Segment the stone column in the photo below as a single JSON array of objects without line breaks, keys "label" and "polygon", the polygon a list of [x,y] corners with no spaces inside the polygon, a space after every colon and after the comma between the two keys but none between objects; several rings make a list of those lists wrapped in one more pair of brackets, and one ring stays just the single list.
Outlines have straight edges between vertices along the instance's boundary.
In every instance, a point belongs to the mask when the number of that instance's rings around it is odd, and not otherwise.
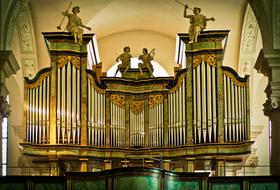
[{"label": "stone column", "polygon": [[6,98],[8,94],[8,90],[5,85],[5,81],[7,77],[8,78],[13,74],[14,74],[19,70],[19,66],[11,50],[0,50],[0,136],[0,163],[2,163],[2,123],[4,118],[9,116],[10,112],[10,106],[6,100]]},{"label": "stone column", "polygon": [[269,81],[267,87],[265,91],[267,96],[267,99],[264,105],[264,114],[269,117],[270,123],[269,125],[270,129],[271,139],[271,143],[270,172],[273,175],[280,175],[280,151],[279,147],[280,143],[280,137],[279,139],[280,133],[280,93],[280,49],[262,49],[258,57],[257,61],[255,65],[255,69],[267,76]]}]

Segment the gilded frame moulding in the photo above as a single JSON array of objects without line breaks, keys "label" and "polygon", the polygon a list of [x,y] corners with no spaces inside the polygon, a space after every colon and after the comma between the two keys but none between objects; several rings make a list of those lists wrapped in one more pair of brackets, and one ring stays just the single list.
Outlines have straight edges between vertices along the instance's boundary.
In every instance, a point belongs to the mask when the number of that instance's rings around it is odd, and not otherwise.
[{"label": "gilded frame moulding", "polygon": [[126,100],[125,101],[125,96],[121,95],[112,94],[111,97],[111,99],[112,103],[121,108],[125,108],[125,104]]},{"label": "gilded frame moulding", "polygon": [[162,103],[163,103],[163,96],[161,95],[151,95],[148,97],[148,101],[149,109],[151,109]]},{"label": "gilded frame moulding", "polygon": [[137,115],[137,114],[141,113],[144,109],[144,100],[142,101],[132,101],[131,99],[130,104],[130,108],[133,113]]},{"label": "gilded frame moulding", "polygon": [[77,69],[80,69],[81,65],[81,58],[77,56],[58,56],[57,59],[57,67],[60,68],[64,66],[69,62],[73,64]]},{"label": "gilded frame moulding", "polygon": [[224,69],[223,73],[224,75],[230,78],[235,85],[242,87],[248,88],[248,86],[247,82],[242,82],[237,79],[234,75],[235,74],[230,73],[232,72],[226,71]]},{"label": "gilded frame moulding", "polygon": [[101,94],[105,94],[106,93],[104,89],[102,89],[97,86],[93,77],[91,74],[87,73],[87,76],[88,80],[93,86],[96,91]]},{"label": "gilded frame moulding", "polygon": [[36,88],[42,85],[43,84],[43,80],[48,77],[50,76],[51,72],[49,71],[47,72],[46,72],[40,75],[39,78],[36,80],[37,81],[31,84],[25,83],[25,89],[31,89]]},{"label": "gilded frame moulding", "polygon": [[175,86],[169,90],[169,93],[173,93],[177,91],[178,90],[180,86],[183,81],[184,79],[185,81],[185,77],[186,73],[183,74],[179,77],[177,82]]}]

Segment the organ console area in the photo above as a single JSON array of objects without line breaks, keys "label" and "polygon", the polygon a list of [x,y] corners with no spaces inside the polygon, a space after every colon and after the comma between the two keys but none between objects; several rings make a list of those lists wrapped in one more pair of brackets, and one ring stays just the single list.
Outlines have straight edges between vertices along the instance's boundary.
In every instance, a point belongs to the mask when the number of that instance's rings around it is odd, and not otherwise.
[{"label": "organ console area", "polygon": [[[242,164],[250,154],[251,146],[250,136],[249,81],[248,77],[242,78],[231,68],[223,66],[224,43],[229,31],[208,31],[201,34],[197,43],[188,44],[188,34],[178,34],[178,68],[174,70],[174,76],[167,77],[143,78],[134,77],[137,69],[129,69],[124,77],[107,77],[99,71],[100,65],[96,64],[93,68],[87,69],[88,57],[87,45],[93,38],[94,34],[84,34],[83,46],[73,43],[72,36],[68,33],[43,33],[51,59],[51,67],[40,70],[32,81],[25,78],[24,117],[23,136],[25,137],[22,143],[23,153],[36,166],[50,166],[52,175],[60,175],[65,171],[97,171],[130,166],[159,168],[168,170],[189,172],[215,170],[217,175],[223,175],[225,165],[233,163]],[[37,172],[44,173],[44,169]]]}]

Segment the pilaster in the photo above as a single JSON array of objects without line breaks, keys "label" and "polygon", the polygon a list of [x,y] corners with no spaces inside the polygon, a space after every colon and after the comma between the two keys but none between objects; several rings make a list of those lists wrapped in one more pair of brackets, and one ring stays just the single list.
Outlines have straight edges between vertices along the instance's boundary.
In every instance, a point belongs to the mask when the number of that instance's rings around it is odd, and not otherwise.
[{"label": "pilaster", "polygon": [[262,49],[258,57],[257,61],[255,65],[255,69],[259,72],[263,73],[269,79],[267,88],[266,88],[265,92],[267,96],[267,99],[264,105],[264,114],[269,117],[270,123],[271,145],[270,171],[272,175],[280,175],[280,151],[279,147],[280,143],[280,127],[279,129],[280,123],[280,105],[279,107],[280,101],[280,49]]},{"label": "pilaster", "polygon": [[6,96],[8,93],[8,91],[5,85],[5,79],[10,77],[12,74],[16,74],[16,73],[20,68],[12,51],[10,50],[1,50],[0,53],[0,95],[2,96]]}]

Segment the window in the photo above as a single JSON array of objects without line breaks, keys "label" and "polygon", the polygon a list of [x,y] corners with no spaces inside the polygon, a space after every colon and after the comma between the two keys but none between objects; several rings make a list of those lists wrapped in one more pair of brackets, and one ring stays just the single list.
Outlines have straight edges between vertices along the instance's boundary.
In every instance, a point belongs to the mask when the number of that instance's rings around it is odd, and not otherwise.
[{"label": "window", "polygon": [[[1,158],[2,162],[1,164],[2,172],[2,176],[6,176],[7,172],[7,149],[8,145],[7,147],[8,139],[7,140],[8,136],[8,119],[6,118],[3,119],[2,128],[2,132],[1,137],[2,141],[0,142],[2,142],[1,147],[2,145],[2,160]],[[7,96],[7,100],[9,104],[9,100]]]}]

